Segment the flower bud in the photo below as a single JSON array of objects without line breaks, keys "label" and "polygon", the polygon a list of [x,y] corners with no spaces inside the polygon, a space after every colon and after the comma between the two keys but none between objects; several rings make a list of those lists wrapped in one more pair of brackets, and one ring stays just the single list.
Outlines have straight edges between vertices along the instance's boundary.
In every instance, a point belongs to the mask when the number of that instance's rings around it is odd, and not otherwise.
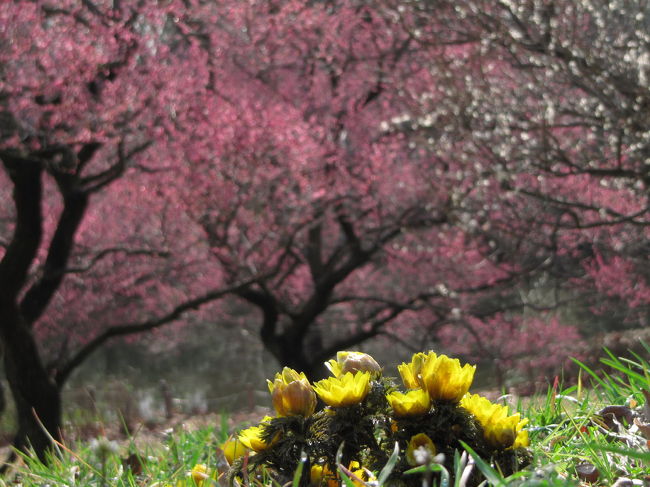
[{"label": "flower bud", "polygon": [[195,485],[200,487],[206,479],[210,479],[209,473],[207,467],[203,464],[196,464],[192,469],[190,475]]},{"label": "flower bud", "polygon": [[335,377],[340,377],[344,375],[348,372],[354,373],[359,372],[370,372],[373,376],[377,376],[381,374],[381,368],[374,358],[365,353],[353,351],[338,351],[336,360],[329,360],[325,364]]},{"label": "flower bud", "polygon": [[398,366],[398,370],[405,386],[409,389],[416,389],[422,387],[422,382],[420,374],[421,372],[422,366],[426,360],[427,356],[424,352],[419,352],[413,355],[410,363],[403,363]]},{"label": "flower bud", "polygon": [[299,373],[290,368],[285,367],[281,373],[277,373],[273,382],[267,381],[272,397],[273,404],[278,416],[310,416],[314,412],[316,405],[316,396],[311,386],[304,373]]},{"label": "flower bud", "polygon": [[226,442],[221,445],[221,449],[229,465],[232,465],[235,460],[245,455],[249,450],[243,444],[239,439],[230,437]]},{"label": "flower bud", "polygon": [[426,465],[433,462],[436,454],[436,448],[432,440],[424,432],[411,437],[408,444],[406,454],[407,463],[412,466]]}]

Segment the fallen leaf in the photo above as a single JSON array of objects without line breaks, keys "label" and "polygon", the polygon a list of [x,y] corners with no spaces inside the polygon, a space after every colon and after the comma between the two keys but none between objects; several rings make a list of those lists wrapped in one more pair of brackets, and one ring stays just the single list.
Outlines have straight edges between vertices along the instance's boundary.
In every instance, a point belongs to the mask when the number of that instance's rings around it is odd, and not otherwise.
[{"label": "fallen leaf", "polygon": [[634,420],[634,424],[638,427],[639,431],[643,437],[649,440],[650,440],[650,423],[642,423],[640,419],[639,418],[635,418]]},{"label": "fallen leaf", "polygon": [[628,478],[624,477],[619,477],[612,485],[612,487],[633,487],[634,484],[633,481]]},{"label": "fallen leaf", "polygon": [[588,482],[592,483],[597,481],[599,477],[599,472],[597,468],[593,464],[586,462],[576,465],[576,472],[579,479]]},{"label": "fallen leaf", "polygon": [[603,421],[610,430],[614,431],[618,431],[618,424],[622,424],[624,419],[628,426],[633,423],[634,413],[630,408],[626,406],[611,405],[603,408],[597,412],[598,416],[602,417]]}]

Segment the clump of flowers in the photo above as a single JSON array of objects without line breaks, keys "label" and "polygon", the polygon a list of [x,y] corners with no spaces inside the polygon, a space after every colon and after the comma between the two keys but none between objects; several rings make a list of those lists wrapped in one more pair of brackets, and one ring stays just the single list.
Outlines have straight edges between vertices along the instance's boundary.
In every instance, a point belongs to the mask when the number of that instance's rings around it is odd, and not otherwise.
[{"label": "clump of flowers", "polygon": [[[421,485],[418,476],[408,474],[409,469],[433,463],[441,463],[451,472],[455,451],[462,452],[464,443],[505,473],[516,471],[529,461],[527,432],[524,428],[527,421],[518,414],[509,414],[507,407],[493,403],[483,397],[468,392],[474,378],[475,366],[432,352],[414,354],[409,362],[397,366],[404,387],[401,391],[395,378],[384,375],[381,367],[371,356],[360,352],[343,351],[325,364],[333,376],[311,384],[303,373],[286,367],[268,383],[276,416],[263,418],[261,422],[240,432],[237,441],[248,452],[244,456],[241,449],[232,461],[231,476],[254,472],[262,466],[277,476],[281,484],[292,479],[299,463],[303,461],[301,485],[332,486],[340,484],[340,471],[349,476],[353,483],[362,485],[385,465],[397,446],[400,454],[388,480],[400,485]],[[478,473],[469,485],[479,483]],[[317,408],[317,397],[324,404]]]}]

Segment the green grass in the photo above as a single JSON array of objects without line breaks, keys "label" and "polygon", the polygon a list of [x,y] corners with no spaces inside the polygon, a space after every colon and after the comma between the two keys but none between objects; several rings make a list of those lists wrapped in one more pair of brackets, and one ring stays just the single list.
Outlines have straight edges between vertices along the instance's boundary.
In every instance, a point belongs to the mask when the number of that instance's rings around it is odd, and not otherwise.
[{"label": "green grass", "polygon": [[[641,422],[650,422],[649,418],[642,415],[650,393],[650,365],[642,356],[633,354],[628,358],[619,358],[606,351],[602,360],[603,370],[597,371],[578,362],[581,368],[578,383],[568,386],[557,384],[543,395],[518,401],[516,408],[529,422],[532,462],[525,470],[506,477],[470,448],[455,455],[454,471],[450,473],[438,463],[413,469],[406,474],[421,477],[423,485],[445,487],[464,487],[466,479],[479,476],[489,486],[569,486],[585,485],[585,479],[576,474],[580,465],[586,465],[595,472],[592,485],[609,486],[622,476],[632,479],[636,485],[647,485],[650,473],[650,456],[647,439],[640,434],[636,425],[627,423],[622,417],[614,429],[597,413],[605,406],[622,406],[621,411],[633,410]],[[165,440],[146,446],[137,446],[137,437],[119,446],[101,439],[72,446],[59,445],[47,466],[28,456],[14,469],[12,479],[0,480],[0,486],[71,486],[188,487],[196,485],[190,473],[197,464],[203,464],[214,478],[203,480],[202,487],[213,485],[228,485],[225,473],[227,467],[219,448],[230,432],[224,416],[220,424],[190,432],[182,427],[168,433]],[[383,469],[375,473],[375,479],[366,484],[375,486],[385,485],[400,453],[397,449]],[[270,472],[263,472],[238,483],[254,486],[281,487]],[[341,464],[338,474],[346,486],[360,485]],[[298,487],[302,463],[290,485]],[[130,456],[135,470],[128,467],[126,458]],[[650,347],[645,344],[645,350],[650,358]]]}]

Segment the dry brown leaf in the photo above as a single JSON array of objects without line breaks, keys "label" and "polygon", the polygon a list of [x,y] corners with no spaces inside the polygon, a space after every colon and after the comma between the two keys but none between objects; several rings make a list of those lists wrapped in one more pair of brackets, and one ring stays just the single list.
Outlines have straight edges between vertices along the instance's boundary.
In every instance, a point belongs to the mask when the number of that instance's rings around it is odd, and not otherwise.
[{"label": "dry brown leaf", "polygon": [[650,423],[643,423],[639,418],[635,418],[634,420],[634,424],[638,427],[639,431],[644,438],[648,440],[650,440]]}]

